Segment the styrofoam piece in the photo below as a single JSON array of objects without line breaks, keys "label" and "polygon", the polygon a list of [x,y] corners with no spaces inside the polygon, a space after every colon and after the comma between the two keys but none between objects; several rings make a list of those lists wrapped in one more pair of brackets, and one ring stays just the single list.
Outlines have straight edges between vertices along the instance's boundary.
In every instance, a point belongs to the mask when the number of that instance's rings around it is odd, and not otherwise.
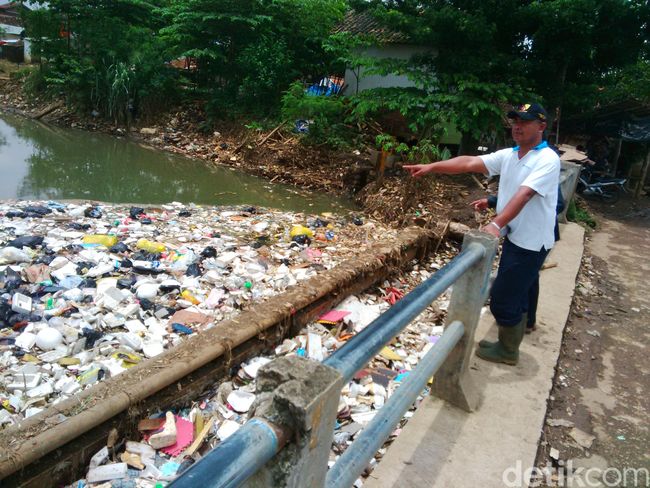
[{"label": "styrofoam piece", "polygon": [[86,479],[88,483],[96,483],[125,478],[128,474],[128,465],[125,463],[115,463],[91,468],[88,472]]},{"label": "styrofoam piece", "polygon": [[132,303],[127,305],[116,310],[115,312],[120,315],[126,318],[130,317],[135,314],[140,310],[140,306],[136,303]]},{"label": "styrofoam piece", "polygon": [[100,264],[92,268],[87,272],[85,276],[90,277],[98,277],[111,272],[115,269],[115,265],[112,263],[107,263],[105,264]]},{"label": "styrofoam piece", "polygon": [[6,389],[10,391],[17,390],[29,390],[34,388],[38,386],[41,380],[42,376],[39,372],[34,374],[18,374],[13,377],[13,381],[6,386]]},{"label": "styrofoam piece", "polygon": [[[77,275],[77,265],[73,263],[68,261],[68,262],[51,272],[51,276],[58,281],[62,280],[68,276],[73,276]],[[57,260],[55,259],[53,262]]]},{"label": "styrofoam piece", "polygon": [[262,357],[257,357],[259,358],[254,358],[247,364],[243,366],[244,371],[248,376],[252,378],[256,378],[258,372],[261,367],[271,361],[271,359]]},{"label": "styrofoam piece", "polygon": [[168,335],[166,328],[156,320],[148,321],[148,330],[151,335],[161,338],[163,338]]},{"label": "styrofoam piece", "polygon": [[32,310],[32,301],[31,297],[24,295],[20,293],[15,293],[12,298],[12,310],[17,313],[26,314],[30,314]]},{"label": "styrofoam piece", "polygon": [[116,334],[115,338],[122,344],[127,346],[134,350],[138,351],[142,349],[142,339],[137,334],[129,332],[130,333],[122,333]]},{"label": "styrofoam piece", "polygon": [[12,416],[8,411],[4,409],[0,409],[0,425],[2,425],[7,424],[12,422]]},{"label": "styrofoam piece", "polygon": [[146,357],[151,358],[163,353],[164,349],[162,342],[154,341],[143,342],[142,349],[143,352]]},{"label": "styrofoam piece", "polygon": [[230,420],[225,420],[219,428],[217,432],[218,438],[223,441],[229,437],[237,431],[241,426],[240,424],[234,421]]},{"label": "styrofoam piece", "polygon": [[54,391],[52,385],[49,383],[43,383],[36,387],[26,391],[26,396],[29,398],[33,398],[42,397],[50,395]]},{"label": "styrofoam piece", "polygon": [[218,256],[215,260],[215,264],[219,267],[224,268],[230,265],[239,255],[235,252],[225,252]]},{"label": "styrofoam piece", "polygon": [[126,329],[130,332],[136,334],[141,332],[145,332],[147,329],[143,323],[139,320],[128,320],[125,324]]},{"label": "styrofoam piece", "polygon": [[252,405],[255,400],[256,395],[252,393],[246,392],[240,389],[241,390],[234,390],[228,395],[227,400],[228,404],[236,411],[240,413],[244,413],[248,411]]},{"label": "styrofoam piece", "polygon": [[79,302],[83,299],[84,295],[84,293],[81,289],[77,288],[73,288],[63,293],[63,297],[67,300],[75,302]]},{"label": "styrofoam piece", "polygon": [[22,332],[15,340],[15,345],[20,348],[28,351],[32,349],[36,342],[36,334],[28,332]]},{"label": "styrofoam piece", "polygon": [[28,418],[33,416],[43,411],[44,410],[43,408],[35,407],[30,407],[26,409],[25,414],[25,418]]},{"label": "styrofoam piece", "polygon": [[146,459],[154,459],[156,455],[155,451],[150,445],[138,442],[130,441],[126,441],[126,449],[128,452],[140,455],[143,461]]},{"label": "styrofoam piece", "polygon": [[89,469],[93,469],[103,464],[107,461],[109,456],[109,452],[107,446],[104,446],[95,454],[92,457],[89,464]]},{"label": "styrofoam piece", "polygon": [[44,353],[37,357],[42,361],[48,363],[53,363],[67,356],[67,350],[55,349]]},{"label": "styrofoam piece", "polygon": [[307,350],[307,354],[309,358],[317,361],[323,361],[324,357],[323,349],[322,344],[321,337],[319,334],[308,332]]},{"label": "styrofoam piece", "polygon": [[109,287],[102,293],[103,303],[105,307],[111,310],[116,310],[119,306],[125,299],[124,293],[116,287]]}]

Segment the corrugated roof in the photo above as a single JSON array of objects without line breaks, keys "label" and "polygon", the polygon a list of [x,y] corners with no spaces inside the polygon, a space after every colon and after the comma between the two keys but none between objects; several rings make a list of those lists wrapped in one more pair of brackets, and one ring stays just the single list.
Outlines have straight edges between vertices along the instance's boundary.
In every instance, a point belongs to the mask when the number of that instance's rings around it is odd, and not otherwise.
[{"label": "corrugated roof", "polygon": [[8,25],[9,26],[22,27],[22,21],[18,12],[20,5],[16,2],[11,2],[4,4],[0,4],[0,24]]},{"label": "corrugated roof", "polygon": [[335,28],[335,33],[341,33],[345,32],[355,35],[369,35],[375,37],[378,42],[390,44],[391,43],[408,43],[409,39],[406,34],[392,30],[384,25],[368,11],[359,12],[351,10],[347,12],[344,19],[340,25]]}]

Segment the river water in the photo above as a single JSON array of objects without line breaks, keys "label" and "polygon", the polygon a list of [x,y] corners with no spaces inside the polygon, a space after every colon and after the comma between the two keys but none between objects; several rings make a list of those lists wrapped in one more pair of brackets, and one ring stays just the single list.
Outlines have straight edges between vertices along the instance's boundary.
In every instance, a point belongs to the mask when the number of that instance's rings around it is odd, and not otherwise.
[{"label": "river water", "polygon": [[195,160],[145,147],[126,139],[96,133],[50,126],[26,118],[0,113],[0,199],[83,199],[117,203],[161,204],[173,201],[213,205],[225,205],[242,204],[316,213],[352,209],[351,203],[346,199],[301,190],[285,185],[270,183],[266,180],[223,167],[210,167],[205,161]]}]

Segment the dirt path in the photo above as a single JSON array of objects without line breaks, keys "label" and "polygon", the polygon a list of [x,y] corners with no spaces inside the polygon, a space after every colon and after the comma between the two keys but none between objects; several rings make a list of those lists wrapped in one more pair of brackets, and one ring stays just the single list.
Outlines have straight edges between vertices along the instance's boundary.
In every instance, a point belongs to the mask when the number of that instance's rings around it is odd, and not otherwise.
[{"label": "dirt path", "polygon": [[[608,486],[643,487],[650,486],[650,395],[650,368],[647,358],[650,338],[650,205],[646,201],[642,209],[630,210],[630,202],[620,202],[616,209],[608,208],[595,209],[600,227],[588,237],[583,267],[578,280],[576,297],[566,330],[554,388],[549,402],[547,420],[537,462],[538,469],[552,466],[552,476],[536,486]],[[551,448],[559,450],[559,460],[552,459]],[[574,485],[562,478],[563,474],[574,477]]]}]

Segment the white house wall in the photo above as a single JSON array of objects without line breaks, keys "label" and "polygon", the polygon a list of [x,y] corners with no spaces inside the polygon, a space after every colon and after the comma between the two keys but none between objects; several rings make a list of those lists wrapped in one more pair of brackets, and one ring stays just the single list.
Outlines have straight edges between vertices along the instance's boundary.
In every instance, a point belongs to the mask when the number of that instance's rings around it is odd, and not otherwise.
[{"label": "white house wall", "polygon": [[[415,84],[404,75],[364,75],[365,68],[361,67],[354,70],[349,68],[346,69],[345,80],[346,87],[344,90],[344,95],[352,95],[368,89],[383,87],[411,87]],[[407,60],[416,54],[422,54],[430,51],[426,48],[418,46],[395,44],[384,46],[375,46],[358,51],[356,54],[365,57],[370,57],[378,59],[392,59]]]}]

